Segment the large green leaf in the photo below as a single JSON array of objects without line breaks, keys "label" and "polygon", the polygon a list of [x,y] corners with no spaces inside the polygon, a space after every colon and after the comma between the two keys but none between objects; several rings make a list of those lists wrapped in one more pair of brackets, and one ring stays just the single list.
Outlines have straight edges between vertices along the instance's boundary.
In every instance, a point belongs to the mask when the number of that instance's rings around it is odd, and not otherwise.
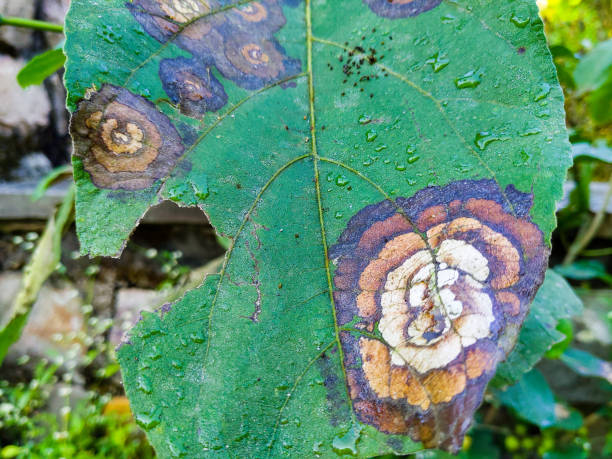
[{"label": "large green leaf", "polygon": [[221,273],[158,315],[146,315],[119,351],[127,392],[136,416],[161,456],[292,457],[404,453],[435,445],[455,452],[497,364],[512,348],[529,305],[543,279],[555,207],[570,157],[563,117],[563,102],[534,1],[514,1],[262,0],[258,1],[196,0],[73,0],[66,24],[66,81],[75,147],[74,168],[77,185],[77,228],[84,254],[116,255],[146,209],[164,199],[203,209],[218,233],[231,241]]}]

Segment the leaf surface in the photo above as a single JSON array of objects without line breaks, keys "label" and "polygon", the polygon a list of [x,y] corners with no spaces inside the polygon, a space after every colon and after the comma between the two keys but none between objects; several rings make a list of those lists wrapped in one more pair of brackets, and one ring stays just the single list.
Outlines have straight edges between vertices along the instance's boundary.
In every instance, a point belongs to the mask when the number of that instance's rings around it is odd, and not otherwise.
[{"label": "leaf surface", "polygon": [[74,112],[71,129],[75,144],[74,169],[78,186],[77,227],[83,251],[93,255],[116,255],[147,208],[165,198],[204,210],[218,233],[231,241],[222,271],[160,314],[146,316],[119,351],[127,390],[137,418],[162,456],[292,457],[404,453],[435,446],[456,451],[496,365],[512,348],[533,296],[543,279],[555,207],[570,158],[563,113],[563,102],[534,2],[344,0],[340,3],[320,0],[202,1],[190,0],[72,1],[66,27],[68,105]]}]

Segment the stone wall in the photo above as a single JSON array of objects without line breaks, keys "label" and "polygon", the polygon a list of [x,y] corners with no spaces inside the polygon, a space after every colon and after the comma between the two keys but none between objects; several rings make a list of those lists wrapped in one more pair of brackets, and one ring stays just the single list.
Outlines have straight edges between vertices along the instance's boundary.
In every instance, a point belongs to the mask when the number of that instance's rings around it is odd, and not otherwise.
[{"label": "stone wall", "polygon": [[[61,45],[63,38],[62,34],[42,32],[0,25],[0,119],[0,180],[36,180],[51,168],[68,162],[70,144],[67,130],[68,116],[65,106],[65,94],[60,73],[49,78],[40,86],[34,86],[24,90],[16,82],[16,74],[30,58],[50,48]],[[61,24],[69,5],[69,0],[0,0],[0,15],[38,19]]]}]

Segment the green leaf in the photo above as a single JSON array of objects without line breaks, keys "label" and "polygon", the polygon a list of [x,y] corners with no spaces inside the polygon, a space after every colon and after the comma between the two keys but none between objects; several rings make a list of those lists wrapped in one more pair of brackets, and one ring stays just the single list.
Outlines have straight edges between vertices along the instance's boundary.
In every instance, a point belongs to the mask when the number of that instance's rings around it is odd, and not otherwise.
[{"label": "green leaf", "polygon": [[[304,1],[72,0],[66,24],[66,81],[75,150],[73,161],[77,190],[76,223],[83,253],[116,256],[146,210],[163,199],[203,209],[218,234],[231,240],[222,271],[158,315],[147,315],[118,352],[134,414],[161,456],[305,457],[355,453],[359,457],[416,451],[424,446],[457,451],[498,360],[510,352],[545,270],[556,205],[570,158],[561,94],[534,1],[466,2],[419,0],[392,4],[386,0]],[[416,315],[409,339],[393,324],[391,303],[407,296],[407,279],[420,274],[409,284]],[[383,279],[401,279],[386,290]]]},{"label": "green leaf", "polygon": [[586,143],[577,143],[572,145],[572,154],[574,159],[584,157],[595,159],[608,163],[612,163],[612,148],[608,147],[605,141],[600,141],[592,144]]},{"label": "green leaf", "polygon": [[612,282],[612,276],[608,274],[606,268],[603,263],[597,260],[578,260],[567,266],[559,265],[554,267],[554,271],[569,279],[576,280],[585,280],[600,279],[608,283]]},{"label": "green leaf", "polygon": [[584,376],[589,376],[601,378],[612,384],[612,363],[603,360],[585,351],[579,350],[580,349],[569,348],[559,357],[566,365],[577,373]]},{"label": "green leaf", "polygon": [[564,351],[568,348],[571,343],[573,339],[574,334],[573,329],[573,324],[571,320],[567,319],[561,319],[556,326],[556,330],[560,332],[565,336],[562,341],[555,344],[545,353],[545,357],[551,359],[556,359],[560,358]]},{"label": "green leaf", "polygon": [[551,427],[556,423],[557,419],[555,412],[555,400],[551,389],[546,380],[538,370],[534,369],[527,373],[515,384],[506,388],[505,390],[496,390],[494,394],[497,400],[502,404],[512,409],[521,418],[533,424],[543,427]]},{"label": "green leaf", "polygon": [[496,386],[512,384],[521,378],[523,374],[531,370],[534,366],[555,343],[561,343],[567,336],[556,328],[560,320],[581,314],[583,308],[582,303],[568,283],[558,274],[548,269],[545,281],[532,303],[530,312],[519,335],[519,339],[512,353],[508,356],[507,360],[499,365],[495,378],[492,383]]},{"label": "green leaf", "polygon": [[598,88],[590,93],[587,98],[587,101],[590,113],[594,121],[599,125],[608,123],[612,121],[612,117],[610,114],[610,108],[612,104],[612,75],[608,75],[608,80]]},{"label": "green leaf", "polygon": [[17,76],[17,81],[22,88],[25,88],[31,85],[40,85],[45,79],[53,74],[63,67],[66,59],[62,49],[60,48],[46,51],[32,58],[20,71]]},{"label": "green leaf", "polygon": [[72,222],[71,218],[74,201],[74,187],[71,186],[56,213],[50,217],[43,233],[38,242],[37,246],[23,272],[21,287],[10,310],[4,312],[0,326],[0,365],[4,359],[11,345],[19,339],[32,307],[37,299],[40,289],[46,280],[56,269],[61,257],[61,240],[64,228]]},{"label": "green leaf", "polygon": [[584,57],[580,61],[574,71],[574,77],[577,89],[581,92],[587,92],[599,89],[609,78],[612,65],[612,40],[608,40],[600,43]]},{"label": "green leaf", "polygon": [[43,197],[48,188],[59,180],[67,176],[72,175],[72,166],[68,165],[64,165],[53,169],[44,177],[40,180],[31,196],[31,201],[36,201],[42,197]]}]

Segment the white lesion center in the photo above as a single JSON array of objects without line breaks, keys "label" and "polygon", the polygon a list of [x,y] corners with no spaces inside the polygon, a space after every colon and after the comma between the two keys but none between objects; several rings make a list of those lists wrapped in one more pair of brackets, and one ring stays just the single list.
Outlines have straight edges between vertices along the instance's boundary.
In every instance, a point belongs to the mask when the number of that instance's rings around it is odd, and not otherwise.
[{"label": "white lesion center", "polygon": [[462,240],[447,239],[442,242],[433,255],[427,248],[410,256],[401,266],[388,273],[381,297],[382,316],[378,327],[385,341],[392,347],[392,364],[404,366],[409,365],[421,373],[446,365],[459,355],[462,348],[473,344],[476,340],[487,337],[490,332],[490,325],[494,322],[493,305],[490,296],[484,291],[485,283],[490,274],[487,260],[477,248]]}]

